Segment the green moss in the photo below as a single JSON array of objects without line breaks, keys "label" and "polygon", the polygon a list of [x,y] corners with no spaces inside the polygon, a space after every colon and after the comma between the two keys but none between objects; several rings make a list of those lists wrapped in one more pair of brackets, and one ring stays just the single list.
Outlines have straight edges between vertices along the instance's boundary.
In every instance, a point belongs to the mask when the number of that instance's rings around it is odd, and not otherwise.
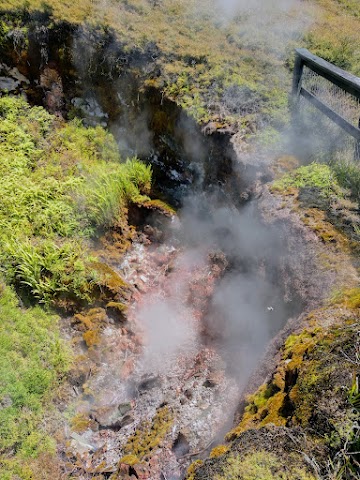
[{"label": "green moss", "polygon": [[322,196],[327,197],[335,193],[340,195],[340,188],[336,181],[334,174],[328,165],[313,163],[309,165],[300,167],[294,171],[284,175],[284,176],[274,182],[271,188],[273,192],[279,192],[284,193],[292,188],[298,188],[313,187],[317,188]]},{"label": "green moss", "polygon": [[331,301],[335,304],[343,304],[345,307],[350,308],[356,310],[360,308],[360,288],[354,288],[347,290],[343,290],[335,295]]},{"label": "green moss", "polygon": [[197,460],[191,464],[188,468],[187,473],[186,480],[194,480],[196,477],[196,471],[203,465],[203,461],[201,460]]},{"label": "green moss", "polygon": [[140,461],[138,462],[148,461],[165,438],[171,427],[173,422],[173,417],[169,408],[166,406],[159,409],[156,413],[151,423],[146,422],[140,425],[133,435],[128,440],[123,449],[124,456],[120,461],[120,463],[127,463],[123,460],[129,457],[127,456],[135,457]]},{"label": "green moss", "polygon": [[229,447],[224,445],[219,445],[211,450],[209,458],[215,458],[219,457],[223,455],[229,451]]},{"label": "green moss", "polygon": [[[299,426],[307,428],[312,417],[317,414],[318,403],[329,401],[320,399],[332,397],[333,406],[337,405],[338,410],[334,417],[327,419],[340,438],[341,422],[348,422],[351,416],[348,402],[344,393],[344,386],[352,375],[355,366],[346,359],[353,357],[356,346],[352,320],[342,324],[341,317],[345,305],[343,304],[335,311],[332,306],[328,314],[326,308],[315,312],[308,317],[309,324],[315,325],[288,337],[282,349],[282,359],[272,377],[271,381],[261,386],[256,393],[247,398],[247,406],[239,424],[228,434],[227,439],[231,441],[240,436],[243,432],[252,428],[259,428],[270,423],[279,426]],[[327,323],[331,319],[335,324],[327,328],[319,326],[319,320],[323,317]],[[351,301],[347,308],[351,308]]]},{"label": "green moss", "polygon": [[104,263],[100,262],[94,262],[90,265],[93,268],[96,275],[96,282],[102,287],[106,288],[115,294],[120,292],[124,289],[128,288],[128,284],[124,281],[120,275],[108,265]]},{"label": "green moss", "polygon": [[131,466],[135,465],[141,462],[139,460],[135,455],[127,455],[123,457],[122,456],[121,463],[124,464]]},{"label": "green moss", "polygon": [[71,426],[72,430],[78,433],[82,433],[89,429],[89,428],[94,427],[95,422],[92,420],[86,415],[82,413],[77,413],[71,420]]},{"label": "green moss", "polygon": [[282,480],[315,480],[315,477],[309,473],[306,469],[290,465],[285,465],[277,456],[265,451],[260,451],[243,457],[233,454],[228,457],[224,466],[223,465],[222,473],[215,476],[214,480],[271,480],[275,479]]},{"label": "green moss", "polygon": [[106,308],[113,309],[114,309],[120,313],[120,314],[124,314],[127,312],[128,308],[128,306],[120,302],[109,302],[106,306]]},{"label": "green moss", "polygon": [[170,206],[166,203],[162,201],[157,199],[153,200],[145,199],[138,204],[143,207],[156,210],[168,216],[172,216],[176,214],[176,213],[175,209]]}]

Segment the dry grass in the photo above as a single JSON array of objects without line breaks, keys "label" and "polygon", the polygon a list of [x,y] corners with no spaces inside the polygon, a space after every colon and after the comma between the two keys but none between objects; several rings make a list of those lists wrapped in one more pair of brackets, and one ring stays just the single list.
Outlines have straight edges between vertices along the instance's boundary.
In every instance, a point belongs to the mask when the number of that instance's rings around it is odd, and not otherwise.
[{"label": "dry grass", "polygon": [[[360,72],[360,50],[353,47],[360,44],[360,7],[356,0],[314,0],[301,3],[301,7],[269,18],[261,18],[258,25],[252,20],[248,22],[246,16],[238,16],[224,22],[215,6],[216,2],[208,0],[124,0],[79,0],[75,2],[68,0],[3,0],[0,9],[13,11],[20,9],[31,12],[47,10],[54,21],[63,20],[73,23],[85,23],[106,30],[112,29],[123,46],[124,52],[149,51],[161,73],[159,78],[147,80],[161,89],[200,122],[240,123],[241,128],[251,124],[253,130],[269,122],[280,128],[287,123],[287,96],[291,81],[291,71],[284,69],[285,65],[292,65],[291,52],[295,46],[308,46],[316,53],[333,62],[356,73]],[[242,107],[244,95],[249,103],[244,111]],[[226,105],[230,94],[230,105]]]},{"label": "dry grass", "polygon": [[310,48],[313,52],[340,67],[352,71],[355,75],[360,75],[360,3],[356,0],[317,0],[320,10],[320,14],[311,29],[306,39]]}]

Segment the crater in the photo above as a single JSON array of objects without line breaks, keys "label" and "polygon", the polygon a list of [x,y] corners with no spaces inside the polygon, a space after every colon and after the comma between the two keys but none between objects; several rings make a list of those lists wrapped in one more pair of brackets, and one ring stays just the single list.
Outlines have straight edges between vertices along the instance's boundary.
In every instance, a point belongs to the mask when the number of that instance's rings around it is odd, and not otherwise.
[{"label": "crater", "polygon": [[[109,313],[119,324],[104,341],[112,345],[103,349],[115,358],[114,365],[101,361],[99,351],[93,348],[90,353],[98,367],[96,380],[86,378],[86,383],[93,382],[105,397],[111,388],[120,403],[122,395],[133,402],[131,415],[117,411],[101,412],[100,430],[108,435],[118,447],[120,434],[122,445],[131,437],[132,429],[136,425],[136,453],[150,459],[159,448],[165,456],[157,455],[157,466],[170,461],[176,462],[192,451],[203,451],[219,439],[221,428],[211,409],[222,419],[231,417],[236,407],[225,405],[225,387],[230,385],[232,397],[241,392],[270,340],[284,325],[289,317],[298,315],[304,309],[305,301],[292,277],[294,267],[290,260],[294,246],[286,235],[286,225],[264,223],[257,198],[243,193],[253,191],[256,170],[247,165],[246,175],[232,147],[231,132],[218,131],[199,125],[182,109],[153,85],[160,74],[150,52],[125,51],[113,32],[64,23],[52,23],[47,13],[26,18],[28,35],[15,51],[11,38],[0,44],[0,53],[3,59],[0,81],[12,94],[25,94],[32,105],[42,105],[60,118],[80,117],[89,126],[104,126],[114,134],[124,158],[136,155],[152,166],[155,180],[153,194],[179,208],[179,226],[171,231],[170,251],[178,249],[179,253],[173,266],[170,253],[165,260],[166,273],[160,268],[158,256],[151,265],[157,265],[157,275],[166,279],[153,284],[165,297],[165,312],[181,310],[179,317],[184,324],[187,316],[198,321],[191,333],[159,323],[156,314],[151,325],[165,339],[155,342],[161,354],[161,366],[175,369],[174,376],[148,373],[153,365],[145,365],[146,374],[136,371],[135,360],[140,347],[122,331],[124,311],[121,304],[108,304]],[[160,225],[143,209],[128,214],[134,224],[143,226],[152,242],[164,247],[167,240]],[[167,345],[174,345],[174,338],[199,349],[185,366],[190,371],[178,374],[175,367],[183,361],[175,350],[168,354]],[[175,422],[188,427],[176,436]],[[138,297],[147,300],[145,288],[138,288]],[[284,407],[284,414],[291,412],[292,405],[289,401]],[[135,467],[129,466],[127,474],[137,476]],[[136,260],[139,265],[148,261],[141,254]],[[287,378],[289,385],[295,380]],[[196,328],[202,332],[197,337]]]}]

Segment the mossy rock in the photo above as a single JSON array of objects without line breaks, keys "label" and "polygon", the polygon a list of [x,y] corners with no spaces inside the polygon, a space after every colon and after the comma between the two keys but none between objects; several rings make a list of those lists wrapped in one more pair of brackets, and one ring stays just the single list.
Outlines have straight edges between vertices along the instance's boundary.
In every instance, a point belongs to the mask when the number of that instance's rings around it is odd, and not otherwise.
[{"label": "mossy rock", "polygon": [[225,454],[229,451],[229,446],[223,445],[219,445],[215,447],[214,447],[210,453],[210,458],[216,458],[221,456]]},{"label": "mossy rock", "polygon": [[342,304],[347,308],[358,310],[360,307],[360,288],[352,288],[354,289],[344,290],[335,295],[333,302],[336,304]]},{"label": "mossy rock", "polygon": [[[272,479],[285,480],[314,480],[318,477],[311,467],[304,459],[304,455],[314,455],[324,456],[328,452],[303,439],[300,432],[282,427],[269,427],[256,430],[250,430],[241,434],[239,438],[230,445],[227,452],[220,456],[208,459],[204,462],[200,461],[191,465],[187,474],[186,480],[268,480]],[[303,455],[298,451],[301,447]]]},{"label": "mossy rock", "polygon": [[150,210],[154,210],[166,216],[173,216],[176,214],[176,210],[172,207],[163,201],[157,199],[154,199],[150,200],[145,200],[139,203],[139,206],[144,207]]},{"label": "mossy rock", "polygon": [[123,303],[119,302],[115,302],[113,301],[106,304],[106,310],[109,316],[113,317],[117,321],[122,323],[126,321],[126,317],[128,309],[128,306]]},{"label": "mossy rock", "polygon": [[71,427],[73,431],[80,434],[91,428],[96,428],[96,422],[88,417],[86,414],[82,413],[77,413],[71,420]]},{"label": "mossy rock", "polygon": [[[343,308],[331,309],[331,316],[339,315],[337,325],[322,327],[316,324],[316,317],[326,316],[326,309],[309,315],[309,322],[316,325],[296,334],[289,336],[282,349],[282,359],[269,382],[261,386],[255,394],[248,397],[246,408],[239,424],[226,436],[229,441],[236,439],[248,430],[270,424],[278,426],[299,426],[304,429],[311,428],[313,437],[326,444],[325,437],[337,435],[341,437],[344,423],[350,422],[351,410],[346,389],[351,389],[355,366],[350,360],[353,356],[358,341],[354,329],[354,323],[358,324],[349,311],[345,316]],[[326,422],[320,421],[320,417],[328,418]],[[355,306],[357,296],[355,291]]]},{"label": "mossy rock", "polygon": [[89,330],[83,334],[83,338],[88,348],[94,347],[100,344],[101,340],[101,331],[98,329],[94,330]]},{"label": "mossy rock", "polygon": [[132,436],[128,439],[126,444],[123,448],[124,455],[138,458],[141,462],[148,461],[155,452],[156,450],[161,444],[170,430],[173,423],[173,415],[169,407],[165,406],[159,409],[158,409],[154,417],[151,422],[146,422],[140,425]]},{"label": "mossy rock", "polygon": [[78,330],[82,332],[83,339],[85,342],[88,348],[94,347],[101,342],[101,333],[103,329],[108,323],[108,318],[105,309],[101,308],[93,308],[85,312],[74,315],[72,322],[73,327]]},{"label": "mossy rock", "polygon": [[119,274],[108,265],[105,263],[97,262],[93,262],[92,266],[96,273],[97,277],[97,283],[101,288],[105,288],[111,295],[115,296],[129,289],[129,285],[125,282]]}]

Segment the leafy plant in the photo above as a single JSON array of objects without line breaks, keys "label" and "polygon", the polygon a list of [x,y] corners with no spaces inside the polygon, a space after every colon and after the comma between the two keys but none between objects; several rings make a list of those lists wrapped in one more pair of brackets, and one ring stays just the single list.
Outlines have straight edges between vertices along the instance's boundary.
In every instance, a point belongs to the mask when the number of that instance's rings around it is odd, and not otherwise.
[{"label": "leafy plant", "polygon": [[89,301],[97,276],[91,265],[93,261],[87,245],[88,240],[94,236],[97,229],[115,227],[126,220],[127,206],[132,202],[137,202],[149,198],[142,195],[150,193],[152,172],[150,168],[135,158],[122,162],[114,138],[101,127],[85,128],[78,119],[67,124],[58,125],[53,117],[40,107],[31,108],[22,98],[2,97],[0,101],[0,153],[2,160],[0,165],[2,201],[0,205],[0,263],[2,272],[7,281],[26,291],[37,299],[48,304],[60,298],[70,298]]}]

